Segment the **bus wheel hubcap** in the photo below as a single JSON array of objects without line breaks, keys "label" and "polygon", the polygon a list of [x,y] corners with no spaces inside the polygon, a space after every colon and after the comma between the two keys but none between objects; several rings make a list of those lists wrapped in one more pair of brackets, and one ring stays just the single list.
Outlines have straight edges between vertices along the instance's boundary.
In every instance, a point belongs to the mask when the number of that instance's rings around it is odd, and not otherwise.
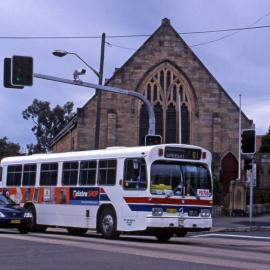
[{"label": "bus wheel hubcap", "polygon": [[103,219],[102,226],[104,231],[106,232],[110,232],[112,230],[113,226],[113,219],[111,215],[106,215]]}]

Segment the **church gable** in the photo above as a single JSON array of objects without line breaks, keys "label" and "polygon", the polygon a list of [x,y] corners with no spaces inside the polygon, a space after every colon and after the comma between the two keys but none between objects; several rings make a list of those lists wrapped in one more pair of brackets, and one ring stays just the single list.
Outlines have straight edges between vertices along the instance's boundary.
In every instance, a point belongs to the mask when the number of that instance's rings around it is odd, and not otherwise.
[{"label": "church gable", "polygon": [[[146,41],[105,84],[140,92],[146,96],[153,105],[157,120],[156,132],[164,137],[164,142],[181,142],[195,144],[205,147],[219,156],[228,151],[237,154],[238,122],[238,107],[221,86],[173,28],[168,19],[164,19],[161,26]],[[148,128],[147,113],[142,103],[136,99],[130,97],[102,92],[100,133],[99,144],[101,148],[114,145],[133,146],[141,144]],[[95,116],[96,103],[94,99],[81,110],[84,111],[83,117],[78,115],[78,149],[93,149],[95,129]],[[249,128],[251,123],[243,113],[242,118],[243,128]]]}]

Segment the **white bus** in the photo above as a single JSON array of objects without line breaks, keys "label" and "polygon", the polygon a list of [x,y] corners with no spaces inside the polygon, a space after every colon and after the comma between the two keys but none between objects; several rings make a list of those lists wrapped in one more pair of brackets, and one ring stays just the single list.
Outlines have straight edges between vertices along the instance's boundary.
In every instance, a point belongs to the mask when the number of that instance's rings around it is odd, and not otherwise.
[{"label": "white bus", "polygon": [[2,179],[2,186],[0,190],[33,213],[34,230],[45,231],[47,227],[59,227],[66,228],[69,233],[78,235],[86,233],[88,229],[95,230],[107,238],[116,238],[121,233],[131,232],[152,234],[160,241],[167,241],[174,235],[183,236],[190,231],[196,231],[209,230],[212,226],[212,219],[211,215],[212,197],[211,153],[198,146],[174,144],[165,144],[161,145],[136,147],[113,147],[102,150],[97,150],[11,157],[5,158],[1,161]]}]

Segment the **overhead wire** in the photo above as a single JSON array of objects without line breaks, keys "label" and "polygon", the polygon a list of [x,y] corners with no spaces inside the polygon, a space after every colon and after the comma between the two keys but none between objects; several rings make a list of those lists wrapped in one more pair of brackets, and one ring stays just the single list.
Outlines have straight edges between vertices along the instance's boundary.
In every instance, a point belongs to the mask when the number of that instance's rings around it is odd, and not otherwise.
[{"label": "overhead wire", "polygon": [[196,47],[204,45],[207,45],[224,39],[232,36],[239,33],[240,31],[244,30],[255,29],[261,27],[259,26],[253,26],[255,25],[262,20],[270,15],[270,12],[268,12],[256,20],[252,23],[245,27],[240,30],[240,28],[235,30],[234,32],[223,36],[209,41],[203,42],[196,44],[190,45],[190,47]]},{"label": "overhead wire", "polygon": [[[28,40],[35,39],[101,39],[101,36],[0,36],[0,39],[30,39]],[[264,25],[260,26],[247,27],[237,28],[220,29],[212,30],[199,31],[183,32],[178,32],[178,34],[182,35],[203,34],[211,33],[226,32],[236,31],[253,30],[257,29],[270,28],[270,25]],[[124,38],[149,37],[152,35],[148,34],[134,34],[132,35],[106,35],[107,38]]]}]

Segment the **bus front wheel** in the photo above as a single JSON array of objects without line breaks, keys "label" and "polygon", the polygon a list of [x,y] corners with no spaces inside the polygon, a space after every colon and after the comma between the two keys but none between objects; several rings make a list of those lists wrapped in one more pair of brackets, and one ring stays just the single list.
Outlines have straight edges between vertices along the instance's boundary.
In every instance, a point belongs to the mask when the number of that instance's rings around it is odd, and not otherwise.
[{"label": "bus front wheel", "polygon": [[160,232],[156,232],[155,235],[155,236],[159,242],[166,242],[173,236],[173,232],[169,231],[158,231]]},{"label": "bus front wheel", "polygon": [[115,239],[119,237],[119,233],[116,229],[117,225],[117,221],[115,212],[110,208],[105,208],[107,209],[104,209],[100,217],[99,224],[99,229],[104,238],[111,239]]}]

